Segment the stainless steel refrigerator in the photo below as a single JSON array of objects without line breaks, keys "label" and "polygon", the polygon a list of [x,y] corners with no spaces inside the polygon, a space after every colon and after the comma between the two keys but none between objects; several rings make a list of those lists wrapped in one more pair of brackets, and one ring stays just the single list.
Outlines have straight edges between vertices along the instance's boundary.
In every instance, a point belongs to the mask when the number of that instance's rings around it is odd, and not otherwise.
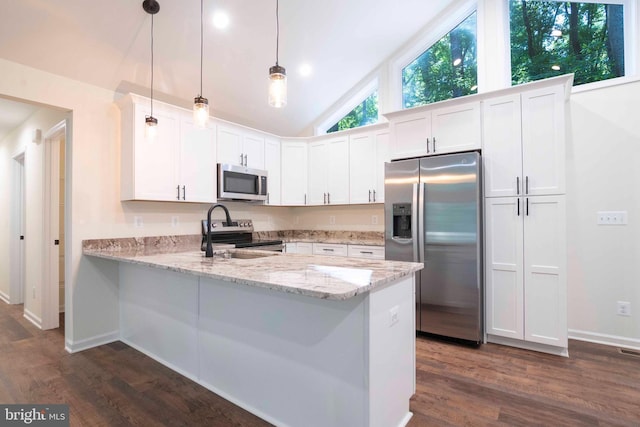
[{"label": "stainless steel refrigerator", "polygon": [[416,328],[420,331],[480,343],[483,339],[483,320],[481,185],[481,158],[478,152],[471,152],[390,162],[385,164],[385,256],[386,260],[416,261],[425,263],[425,268],[416,275]]}]

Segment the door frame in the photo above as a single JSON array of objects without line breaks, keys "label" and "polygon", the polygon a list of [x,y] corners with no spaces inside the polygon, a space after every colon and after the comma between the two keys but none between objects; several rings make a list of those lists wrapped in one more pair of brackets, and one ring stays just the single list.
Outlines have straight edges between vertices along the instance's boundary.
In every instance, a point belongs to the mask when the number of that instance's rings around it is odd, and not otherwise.
[{"label": "door frame", "polygon": [[26,211],[25,198],[25,150],[23,150],[13,156],[12,173],[12,187],[11,218],[10,233],[11,237],[10,244],[10,256],[9,260],[10,282],[9,294],[7,302],[11,304],[20,304],[24,303],[25,289],[25,240],[18,237],[25,235],[25,215]]},{"label": "door frame", "polygon": [[[60,141],[63,137],[66,145],[67,138],[67,120],[63,120],[46,132],[44,139],[45,157],[44,155],[43,192],[43,247],[42,258],[43,262],[42,279],[42,329],[51,329],[59,327],[59,246],[54,244],[54,239],[60,239],[59,230],[59,203],[60,193],[59,189],[60,179]],[[65,253],[65,268],[67,263]]]}]

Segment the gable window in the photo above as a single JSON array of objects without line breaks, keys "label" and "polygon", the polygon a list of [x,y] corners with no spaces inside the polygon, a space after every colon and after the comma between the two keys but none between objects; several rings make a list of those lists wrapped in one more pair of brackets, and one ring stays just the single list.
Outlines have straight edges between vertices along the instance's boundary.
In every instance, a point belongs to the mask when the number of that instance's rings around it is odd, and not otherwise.
[{"label": "gable window", "polygon": [[625,72],[624,39],[624,13],[622,4],[602,3],[590,3],[526,0],[510,0],[510,11],[511,77],[514,85],[568,73],[575,73],[574,86],[624,76]]},{"label": "gable window", "polygon": [[354,128],[376,123],[378,120],[378,92],[375,90],[352,110],[326,131],[328,133]]},{"label": "gable window", "polygon": [[477,92],[476,17],[476,11],[465,19],[457,26],[430,47],[412,62],[402,69],[402,108],[408,108],[471,94]]}]

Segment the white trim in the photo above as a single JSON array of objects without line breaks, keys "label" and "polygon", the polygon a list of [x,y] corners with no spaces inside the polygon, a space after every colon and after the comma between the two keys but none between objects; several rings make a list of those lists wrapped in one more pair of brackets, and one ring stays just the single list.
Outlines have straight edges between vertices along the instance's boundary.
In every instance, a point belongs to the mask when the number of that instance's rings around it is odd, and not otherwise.
[{"label": "white trim", "polygon": [[528,350],[546,353],[565,357],[569,357],[568,348],[558,347],[521,340],[498,336],[497,335],[487,334],[487,342],[497,344],[520,348]]},{"label": "white trim", "polygon": [[[377,90],[379,99],[380,78],[377,74],[375,77],[367,82],[350,97],[347,101],[343,103],[341,107],[335,111],[318,125],[314,128],[314,135],[317,136],[327,134],[327,130],[352,111],[353,109]],[[381,114],[380,103],[379,101],[378,110],[378,123],[380,120]]]},{"label": "white trim", "polygon": [[640,350],[640,339],[629,338],[615,335],[605,334],[587,331],[569,329],[569,339],[572,339],[600,344],[617,347],[622,347],[635,350]]},{"label": "white trim", "polygon": [[[45,133],[44,155],[43,192],[43,240],[42,255],[43,259],[42,284],[42,329],[51,329],[59,327],[59,258],[59,247],[54,249],[52,241],[59,238],[59,217],[58,211],[59,207],[60,161],[60,140],[66,137],[66,120],[62,120]],[[52,217],[58,220],[52,222]]]},{"label": "white trim", "polygon": [[112,343],[120,340],[120,336],[119,329],[111,332],[99,335],[81,340],[75,342],[69,339],[65,340],[65,350],[69,353],[74,353],[78,352],[103,345]]},{"label": "white trim", "polygon": [[413,39],[408,46],[390,60],[389,71],[390,106],[392,111],[398,111],[403,109],[402,100],[402,69],[408,65],[429,48],[447,34],[475,11],[477,10],[478,4],[477,0],[465,0],[455,4],[443,13],[431,21],[435,23]]},{"label": "white trim", "polygon": [[10,304],[10,299],[9,295],[4,292],[0,290],[0,300],[8,304]]},{"label": "white trim", "polygon": [[25,241],[17,239],[17,235],[25,235],[25,212],[26,208],[25,203],[25,151],[22,151],[13,156],[12,169],[12,175],[10,183],[11,191],[11,200],[10,205],[11,215],[9,228],[10,232],[9,277],[10,281],[9,294],[8,296],[10,304],[19,304],[24,303],[26,266],[25,265]]},{"label": "white trim", "polygon": [[29,310],[25,308],[23,313],[23,317],[26,319],[39,329],[43,330],[42,325],[42,319],[35,315],[34,313]]}]

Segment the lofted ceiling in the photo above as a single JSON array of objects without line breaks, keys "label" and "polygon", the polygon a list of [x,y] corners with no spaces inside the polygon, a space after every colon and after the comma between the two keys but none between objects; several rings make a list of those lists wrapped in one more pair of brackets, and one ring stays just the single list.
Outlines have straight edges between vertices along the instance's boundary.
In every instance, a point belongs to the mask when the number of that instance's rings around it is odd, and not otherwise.
[{"label": "lofted ceiling", "polygon": [[[423,28],[440,12],[455,0],[280,0],[280,42],[279,63],[288,70],[288,105],[282,109],[270,108],[267,103],[267,69],[275,63],[275,0],[204,0],[205,27],[204,32],[203,96],[209,98],[213,115],[284,136],[297,136],[348,91]],[[148,96],[150,84],[150,17],[142,8],[142,0],[111,0],[103,2],[80,0],[0,0],[0,57],[15,62],[120,92],[132,91]],[[199,91],[200,43],[200,0],[159,0],[161,10],[154,18],[154,93],[156,98],[188,107]],[[217,10],[225,10],[231,19],[227,29],[219,30],[212,25],[212,13]],[[310,76],[302,77],[297,70],[305,61],[314,68]]]}]

